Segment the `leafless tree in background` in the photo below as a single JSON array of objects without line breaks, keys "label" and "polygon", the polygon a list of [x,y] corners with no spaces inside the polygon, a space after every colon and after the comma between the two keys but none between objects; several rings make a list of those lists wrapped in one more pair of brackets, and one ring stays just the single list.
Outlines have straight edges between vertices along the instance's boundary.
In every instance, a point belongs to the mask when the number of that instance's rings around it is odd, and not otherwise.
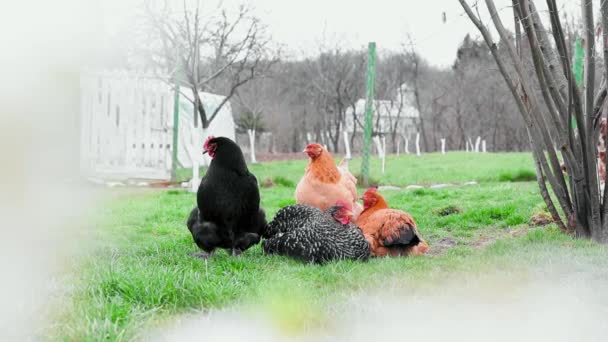
[{"label": "leafless tree in background", "polygon": [[337,47],[332,49],[323,49],[318,58],[306,60],[306,65],[310,76],[309,83],[304,85],[311,97],[316,109],[320,115],[316,121],[315,130],[317,134],[317,139],[322,141],[327,139],[333,151],[337,153],[348,108],[353,106],[363,93],[365,56],[362,52],[352,51],[345,52]]},{"label": "leafless tree in background", "polygon": [[[530,0],[513,0],[513,14],[516,25],[516,37],[506,30],[492,0],[485,1],[493,23],[508,54],[499,54],[498,45],[492,38],[488,29],[465,0],[460,0],[461,5],[481,33],[495,60],[497,65],[517,104],[521,116],[525,120],[536,165],[538,182],[541,193],[555,221],[562,230],[575,233],[578,237],[590,238],[602,242],[608,242],[608,192],[600,190],[600,183],[606,181],[598,176],[597,163],[598,124],[601,118],[606,116],[606,84],[608,69],[603,67],[601,86],[596,89],[595,71],[596,67],[595,31],[593,2],[585,0],[581,2],[585,48],[585,75],[583,84],[579,87],[572,72],[571,58],[556,0],[547,0],[551,31],[546,30],[546,24],[541,19],[534,2]],[[608,62],[608,1],[601,1],[601,30],[604,42],[603,59]],[[528,44],[534,65],[534,75],[525,71],[520,47],[524,41]],[[569,177],[565,177],[561,170],[558,150],[565,164]],[[553,191],[561,212],[557,209],[548,189]],[[534,87],[535,83],[539,85],[540,97]],[[574,119],[576,127],[571,124]]]},{"label": "leafless tree in background", "polygon": [[444,79],[449,80],[450,88],[448,92],[449,99],[444,103],[451,110],[452,115],[447,117],[457,124],[455,133],[446,135],[451,145],[461,149],[465,148],[466,141],[471,140],[479,136],[488,141],[494,150],[519,150],[526,149],[528,145],[527,136],[515,103],[497,68],[489,48],[482,42],[473,39],[467,35],[459,46],[451,75],[444,75]]},{"label": "leafless tree in background", "polygon": [[271,79],[270,76],[264,76],[253,80],[242,86],[236,92],[233,106],[233,110],[237,115],[237,128],[245,131],[249,129],[255,130],[258,132],[262,132],[266,130],[266,119],[265,114],[271,110],[274,101],[273,98],[276,94],[276,82]]},{"label": "leafless tree in background", "polygon": [[[349,129],[350,143],[356,153],[361,143],[362,121],[356,110],[357,101],[365,96],[366,55],[364,50],[346,49],[336,45],[320,43],[318,53],[307,58],[281,59],[263,26],[248,6],[240,6],[234,12],[226,8],[205,8],[196,0],[178,4],[161,0],[147,0],[144,13],[146,38],[139,54],[147,67],[160,68],[171,77],[165,81],[182,85],[182,93],[197,109],[202,128],[208,127],[225,102],[231,101],[236,122],[249,129],[263,125],[272,135],[272,143],[281,152],[297,152],[308,139],[307,134],[312,133],[312,139],[326,143],[334,153],[340,148],[346,115],[354,115],[348,119],[354,123]],[[423,151],[438,151],[440,139],[445,138],[450,149],[464,149],[465,140],[481,136],[488,140],[492,151],[524,150],[528,148],[521,138],[526,136],[524,122],[512,119],[517,107],[502,79],[498,76],[489,48],[466,36],[459,51],[455,51],[454,68],[439,68],[429,65],[415,49],[410,39],[401,51],[379,50],[376,77],[376,98],[394,112],[401,113],[404,103],[419,110],[420,118],[413,123],[422,136]],[[394,151],[401,136],[398,123],[402,116],[388,118],[388,149]],[[202,91],[225,95],[224,101],[210,113],[198,94]]]},{"label": "leafless tree in background", "polygon": [[420,114],[418,129],[422,139],[422,150],[429,151],[428,135],[426,131],[425,123],[426,113],[421,101],[421,66],[422,62],[420,56],[414,48],[411,38],[409,38],[408,46],[409,50],[407,56],[407,63],[411,65],[411,84],[414,95],[414,104]]},{"label": "leafless tree in background", "polygon": [[[142,54],[148,67],[160,67],[172,77],[165,81],[173,83],[176,79],[183,86],[182,93],[197,109],[203,130],[209,125],[225,102],[231,101],[237,124],[248,129],[262,127],[272,133],[272,143],[279,152],[299,152],[308,139],[307,134],[312,132],[312,139],[326,143],[334,153],[340,149],[346,115],[353,115],[349,120],[354,122],[349,132],[351,145],[356,153],[361,143],[362,121],[355,111],[357,101],[365,96],[366,55],[364,50],[345,49],[337,45],[319,43],[318,55],[297,59],[280,59],[264,27],[247,6],[240,6],[234,11],[220,8],[206,9],[196,1],[177,4],[161,0],[148,0],[144,11],[148,37]],[[452,68],[438,68],[430,65],[415,49],[411,39],[404,42],[404,49],[400,51],[379,50],[376,77],[376,99],[387,101],[378,103],[399,114],[388,118],[390,128],[386,130],[389,150],[394,152],[403,132],[399,132],[398,125],[405,104],[417,109],[421,116],[413,124],[421,134],[423,151],[438,151],[440,139],[446,138],[449,149],[464,149],[467,140],[480,136],[487,140],[492,151],[528,150],[525,122],[516,119],[518,108],[507,86],[501,78],[489,48],[471,37],[464,37]],[[198,94],[202,91],[225,95],[224,102],[211,113]],[[527,57],[524,65],[533,73],[532,59]]]},{"label": "leafless tree in background", "polygon": [[[152,63],[168,71],[171,78],[170,82],[176,81],[190,89],[191,94],[184,94],[193,104],[199,114],[203,129],[207,129],[224,104],[228,102],[237,92],[238,88],[257,77],[264,75],[277,60],[270,46],[270,41],[265,28],[247,5],[240,5],[234,13],[224,9],[216,9],[207,13],[200,7],[200,0],[190,4],[184,1],[181,11],[173,10],[168,0],[162,3],[159,10],[154,6],[159,4],[153,1],[146,1],[146,19],[155,39],[159,44],[155,45],[150,54]],[[206,112],[199,94],[200,90],[221,94],[225,96],[221,103],[210,113]]]},{"label": "leafless tree in background", "polygon": [[[411,104],[410,101],[413,95],[408,86],[409,76],[406,54],[402,53],[396,53],[385,57],[381,56],[378,60],[377,65],[377,74],[375,92],[376,96],[379,100],[376,105],[376,113],[389,112],[394,114],[387,117],[389,129],[390,142],[393,152],[397,152],[397,145],[405,132],[401,132],[399,123],[406,116],[405,112]],[[380,123],[376,119],[376,126]]]},{"label": "leafless tree in background", "polygon": [[[453,68],[441,69],[430,66],[420,57],[416,79],[408,50],[397,52],[388,51],[379,53],[377,61],[376,84],[376,99],[385,101],[376,103],[400,114],[389,119],[388,140],[394,152],[400,134],[397,123],[405,113],[405,106],[417,108],[413,88],[415,79],[419,89],[419,104],[429,146],[427,152],[438,151],[440,138],[446,138],[451,149],[464,149],[466,140],[480,135],[488,140],[493,151],[527,150],[528,146],[525,124],[518,116],[516,104],[497,70],[489,49],[481,43],[465,37]],[[345,128],[341,121],[347,119],[345,115],[353,115],[354,124],[349,133],[353,148],[361,144],[362,121],[360,116],[355,116],[356,102],[365,96],[365,54],[361,51],[334,49],[321,55],[302,60],[279,61],[269,69],[270,77],[265,77],[243,86],[238,90],[234,107],[239,115],[246,113],[244,107],[250,107],[253,101],[263,108],[263,120],[268,130],[272,132],[279,151],[299,152],[307,140],[306,133],[311,133],[314,140],[325,141],[334,152]],[[375,126],[373,134],[378,134],[380,128]],[[413,125],[419,127],[420,123],[416,121]],[[374,122],[379,123],[377,115]]]}]

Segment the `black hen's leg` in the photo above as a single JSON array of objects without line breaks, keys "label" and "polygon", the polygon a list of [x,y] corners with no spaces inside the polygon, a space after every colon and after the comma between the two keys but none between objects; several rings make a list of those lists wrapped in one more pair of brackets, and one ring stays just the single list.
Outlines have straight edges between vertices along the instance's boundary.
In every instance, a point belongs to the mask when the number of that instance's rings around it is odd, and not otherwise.
[{"label": "black hen's leg", "polygon": [[253,233],[245,233],[245,234],[238,238],[235,242],[233,250],[236,249],[240,250],[241,252],[246,250],[260,241],[260,235]]},{"label": "black hen's leg", "polygon": [[191,253],[190,255],[196,258],[206,260],[213,256],[215,250],[214,250],[210,252],[200,251]]}]

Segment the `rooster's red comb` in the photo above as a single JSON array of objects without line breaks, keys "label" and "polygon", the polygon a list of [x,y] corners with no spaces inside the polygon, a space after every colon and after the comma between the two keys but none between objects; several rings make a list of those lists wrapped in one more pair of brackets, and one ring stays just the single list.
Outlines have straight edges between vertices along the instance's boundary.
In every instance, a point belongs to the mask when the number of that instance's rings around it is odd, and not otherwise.
[{"label": "rooster's red comb", "polygon": [[321,144],[315,143],[311,143],[306,146],[306,149],[319,148],[323,149],[323,146]]},{"label": "rooster's red comb", "polygon": [[378,187],[376,186],[372,186],[374,187],[369,187],[366,191],[366,193],[376,193],[378,189]]}]

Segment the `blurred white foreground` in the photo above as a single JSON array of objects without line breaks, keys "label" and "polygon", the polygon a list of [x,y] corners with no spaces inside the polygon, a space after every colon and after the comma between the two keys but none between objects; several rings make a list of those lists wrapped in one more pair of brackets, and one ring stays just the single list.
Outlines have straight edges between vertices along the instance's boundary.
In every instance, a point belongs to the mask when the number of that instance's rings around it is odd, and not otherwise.
[{"label": "blurred white foreground", "polygon": [[202,339],[212,341],[387,341],[395,340],[412,341],[548,341],[605,341],[608,334],[606,319],[608,312],[608,282],[605,271],[599,270],[587,260],[573,260],[566,264],[561,263],[568,257],[561,257],[559,262],[548,260],[542,271],[536,270],[522,270],[515,273],[495,273],[448,279],[440,284],[431,285],[421,290],[406,289],[407,285],[390,284],[372,294],[358,294],[331,311],[331,317],[324,328],[314,329],[295,336],[282,334],[272,320],[264,318],[263,310],[258,310],[254,307],[238,310],[215,312],[197,317],[184,318],[166,331],[153,331],[150,335],[165,341],[198,341]]},{"label": "blurred white foreground", "polygon": [[44,325],[51,303],[63,290],[58,277],[66,267],[67,257],[72,255],[75,239],[84,248],[86,226],[81,221],[90,198],[77,186],[78,156],[79,71],[84,64],[93,61],[100,46],[98,33],[103,20],[98,14],[100,4],[89,0],[60,0],[49,2],[39,1],[31,2],[7,1],[0,12],[0,39],[3,43],[3,52],[0,56],[0,128],[0,145],[3,149],[0,170],[0,274],[2,278],[0,296],[0,341],[18,341],[43,338],[48,329]]}]

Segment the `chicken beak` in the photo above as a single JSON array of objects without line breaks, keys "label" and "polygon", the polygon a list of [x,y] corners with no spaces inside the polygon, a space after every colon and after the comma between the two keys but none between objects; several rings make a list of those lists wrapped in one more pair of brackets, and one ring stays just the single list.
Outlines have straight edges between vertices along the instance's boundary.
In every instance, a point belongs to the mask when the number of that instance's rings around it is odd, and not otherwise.
[{"label": "chicken beak", "polygon": [[305,149],[301,152],[303,153],[307,153],[308,151],[308,149]]},{"label": "chicken beak", "polygon": [[203,155],[208,153],[207,149],[206,151],[205,149],[203,152]]},{"label": "chicken beak", "polygon": [[354,218],[354,213],[350,210],[346,210],[345,212],[345,216],[349,217],[352,221],[353,216]]}]

